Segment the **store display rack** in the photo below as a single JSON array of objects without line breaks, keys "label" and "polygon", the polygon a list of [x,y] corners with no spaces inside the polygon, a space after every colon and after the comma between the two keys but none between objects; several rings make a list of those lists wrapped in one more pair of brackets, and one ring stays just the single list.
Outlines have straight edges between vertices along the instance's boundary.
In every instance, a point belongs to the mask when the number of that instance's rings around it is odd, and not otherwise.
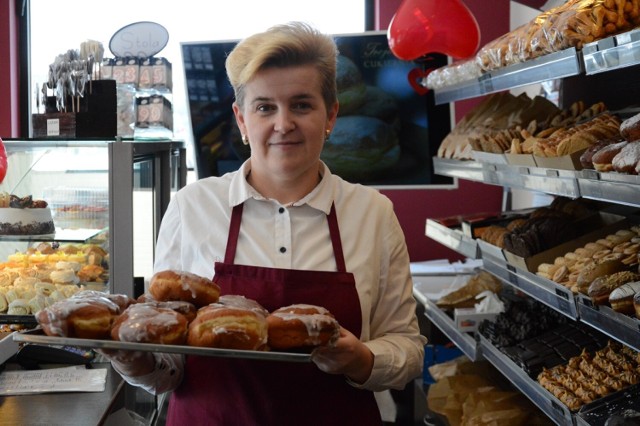
[{"label": "store display rack", "polygon": [[435,104],[442,104],[471,98],[519,87],[583,74],[590,75],[611,71],[635,65],[640,63],[640,30],[635,30],[603,39],[586,45],[579,51],[574,48],[567,49],[549,54],[532,60],[489,71],[478,77],[440,88],[434,90]]}]

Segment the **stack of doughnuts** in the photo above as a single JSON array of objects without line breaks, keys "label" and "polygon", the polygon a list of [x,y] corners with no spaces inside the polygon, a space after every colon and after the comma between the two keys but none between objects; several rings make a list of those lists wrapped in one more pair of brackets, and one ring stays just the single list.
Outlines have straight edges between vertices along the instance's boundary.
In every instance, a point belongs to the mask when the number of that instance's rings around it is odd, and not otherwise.
[{"label": "stack of doughnuts", "polygon": [[125,295],[109,294],[97,291],[82,291],[68,299],[61,300],[41,310],[36,317],[44,332],[50,336],[98,339],[109,339],[128,342],[194,346],[238,350],[286,350],[293,349],[308,350],[321,345],[333,345],[339,336],[339,323],[325,307],[305,304],[292,305],[269,312],[256,301],[240,295],[220,295],[220,287],[213,281],[189,272],[167,270],[158,272],[152,277],[149,287],[149,292],[134,300]]}]

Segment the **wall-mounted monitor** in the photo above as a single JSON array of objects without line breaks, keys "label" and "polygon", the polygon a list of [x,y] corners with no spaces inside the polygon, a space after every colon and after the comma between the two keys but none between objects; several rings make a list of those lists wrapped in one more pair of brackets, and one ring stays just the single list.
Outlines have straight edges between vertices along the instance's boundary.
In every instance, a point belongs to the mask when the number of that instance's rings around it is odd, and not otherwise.
[{"label": "wall-mounted monitor", "polygon": [[[441,142],[451,129],[450,109],[448,105],[435,105],[432,92],[418,93],[421,88],[416,77],[411,81],[409,74],[445,65],[448,59],[443,55],[431,55],[416,62],[403,61],[396,58],[389,49],[386,32],[368,32],[356,34],[334,35],[339,51],[337,80],[340,105],[339,116],[330,138],[326,143],[321,157],[333,172],[350,181],[383,188],[412,188],[431,185],[450,185],[453,179],[433,174],[432,160]],[[250,154],[247,146],[243,145],[232,113],[233,91],[227,79],[224,65],[226,57],[238,40],[181,43],[190,113],[197,159],[198,177],[217,176],[237,169]]]}]

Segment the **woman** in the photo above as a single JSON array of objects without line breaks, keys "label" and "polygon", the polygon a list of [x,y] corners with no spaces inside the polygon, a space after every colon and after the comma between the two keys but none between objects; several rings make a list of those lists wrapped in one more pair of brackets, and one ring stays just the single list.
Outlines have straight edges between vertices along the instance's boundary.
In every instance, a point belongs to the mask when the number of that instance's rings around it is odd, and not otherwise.
[{"label": "woman", "polygon": [[373,189],[346,182],[332,174],[320,158],[323,144],[330,135],[338,113],[335,76],[337,50],[333,39],[300,22],[279,26],[241,41],[226,59],[227,73],[235,92],[234,114],[245,143],[250,144],[251,154],[239,171],[195,182],[177,193],[164,216],[157,244],[155,269],[183,270],[211,277],[221,286],[222,294],[241,294],[259,302],[270,311],[296,302],[325,306],[335,315],[343,329],[335,347],[315,349],[311,363],[291,363],[221,358],[142,353],[118,354],[112,358],[114,366],[131,383],[157,393],[173,390],[168,413],[168,424],[308,425],[313,424],[381,424],[380,415],[372,392],[402,387],[421,373],[426,339],[419,334],[405,241],[390,201]]}]

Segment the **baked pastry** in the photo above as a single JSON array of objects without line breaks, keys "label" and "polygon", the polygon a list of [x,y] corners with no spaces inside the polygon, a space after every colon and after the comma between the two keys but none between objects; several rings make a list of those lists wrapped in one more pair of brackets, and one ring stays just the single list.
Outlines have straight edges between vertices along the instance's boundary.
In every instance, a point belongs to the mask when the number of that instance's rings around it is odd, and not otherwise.
[{"label": "baked pastry", "polygon": [[216,283],[211,280],[189,272],[169,270],[156,272],[151,278],[148,291],[152,298],[158,301],[174,301],[179,300],[193,303],[197,307],[202,307],[218,301],[220,294],[220,288]]},{"label": "baked pastry", "polygon": [[71,337],[94,339],[109,339],[113,322],[120,312],[118,305],[105,298],[93,297],[75,298],[71,297],[54,303],[36,314],[36,320],[48,336]]},{"label": "baked pastry", "polygon": [[613,170],[612,159],[629,143],[626,141],[622,141],[616,143],[610,144],[602,148],[595,153],[592,158],[592,162],[595,170],[602,172],[608,172]]},{"label": "baked pastry", "polygon": [[[581,270],[576,280],[577,291],[586,295],[591,284],[596,278],[603,276],[612,274],[627,269],[626,265],[619,259],[609,259],[606,257],[587,266]],[[621,258],[625,255],[622,255]]]},{"label": "baked pastry", "polygon": [[609,304],[611,305],[612,309],[618,312],[629,315],[634,315],[635,311],[634,306],[634,296],[638,293],[640,293],[640,281],[633,281],[625,284],[613,290],[609,296]]},{"label": "baked pastry", "polygon": [[172,301],[160,302],[149,299],[143,302],[138,299],[138,303],[145,303],[152,306],[163,308],[171,309],[181,314],[190,322],[196,317],[198,309],[192,303],[183,301]]},{"label": "baked pastry", "polygon": [[259,350],[266,349],[268,330],[266,317],[263,309],[256,302],[249,299],[235,299],[225,298],[222,302],[214,303],[199,309],[196,317],[189,325],[187,340],[188,345],[195,346],[227,349],[250,350]]},{"label": "baked pastry", "polygon": [[611,292],[624,284],[634,281],[640,280],[640,275],[630,271],[622,271],[599,277],[594,280],[590,285],[588,289],[588,295],[592,300],[594,304],[599,305],[607,304],[609,301],[609,296]]},{"label": "baked pastry", "polygon": [[134,299],[124,294],[115,294],[107,293],[95,290],[82,290],[70,296],[77,299],[84,298],[103,298],[110,301],[114,303],[118,306],[120,314],[122,312],[132,304],[137,303]]},{"label": "baked pastry", "polygon": [[612,163],[614,170],[621,173],[637,174],[636,169],[637,166],[640,161],[640,141],[629,142],[613,159]]},{"label": "baked pastry", "polygon": [[111,339],[119,341],[142,343],[165,344],[181,345],[185,343],[186,339],[188,323],[187,319],[181,314],[172,309],[162,307],[152,303],[137,303],[130,306],[119,316],[115,320],[111,332]]},{"label": "baked pastry", "polygon": [[336,319],[326,308],[318,306],[305,304],[294,304],[274,310],[267,318],[269,335],[268,344],[270,348],[286,350],[296,348],[306,348],[334,344],[338,338],[340,328]]},{"label": "baked pastry", "polygon": [[640,114],[637,114],[623,121],[620,126],[620,133],[627,141],[631,142],[635,141],[640,140]]}]

